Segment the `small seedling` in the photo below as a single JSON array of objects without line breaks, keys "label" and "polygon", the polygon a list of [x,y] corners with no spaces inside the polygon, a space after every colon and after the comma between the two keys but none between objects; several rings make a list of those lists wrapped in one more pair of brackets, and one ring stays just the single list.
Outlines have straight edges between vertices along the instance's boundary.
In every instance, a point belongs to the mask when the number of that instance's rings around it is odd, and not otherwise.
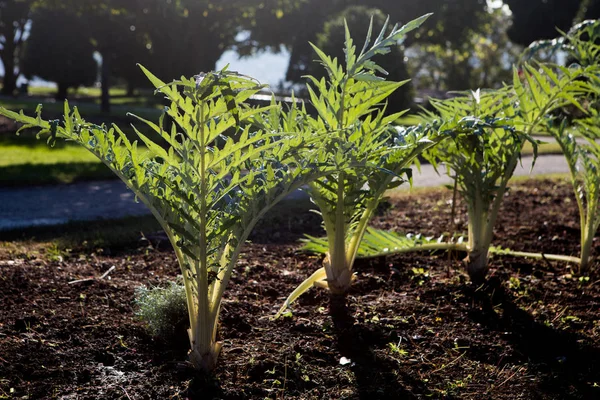
[{"label": "small seedling", "polygon": [[404,349],[400,347],[401,343],[401,339],[397,344],[395,343],[388,343],[388,346],[392,354],[396,355],[400,357],[404,357],[408,356],[409,352]]}]

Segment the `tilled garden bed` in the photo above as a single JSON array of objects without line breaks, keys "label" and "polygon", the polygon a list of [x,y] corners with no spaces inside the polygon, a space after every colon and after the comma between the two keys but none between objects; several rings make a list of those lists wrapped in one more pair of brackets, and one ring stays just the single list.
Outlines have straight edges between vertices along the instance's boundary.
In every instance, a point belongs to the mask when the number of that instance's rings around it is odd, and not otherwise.
[{"label": "tilled garden bed", "polygon": [[[157,285],[174,279],[179,272],[172,248],[156,240],[114,248],[57,252],[31,242],[3,243],[0,247],[0,398],[125,399],[284,399],[429,399],[600,399],[600,275],[579,278],[574,272],[575,265],[502,256],[492,257],[488,282],[480,287],[469,283],[461,268],[462,254],[408,254],[356,261],[357,279],[345,302],[335,299],[330,310],[330,298],[323,289],[312,289],[292,306],[294,311],[277,320],[271,319],[289,292],[321,265],[321,256],[300,253],[298,240],[304,233],[321,234],[318,217],[308,213],[287,215],[283,206],[270,220],[257,228],[238,265],[222,304],[220,336],[224,346],[214,375],[199,375],[185,362],[188,343],[184,331],[169,341],[152,338],[135,315],[134,290],[141,285]],[[566,181],[536,180],[512,184],[499,219],[494,244],[514,250],[579,255],[579,219],[571,187]],[[466,213],[460,203],[453,221],[451,213],[452,192],[447,189],[396,195],[372,223],[379,228],[436,235],[466,230]],[[100,276],[114,266],[105,279],[68,283],[76,280]],[[600,238],[596,238],[593,254],[600,254]]]}]

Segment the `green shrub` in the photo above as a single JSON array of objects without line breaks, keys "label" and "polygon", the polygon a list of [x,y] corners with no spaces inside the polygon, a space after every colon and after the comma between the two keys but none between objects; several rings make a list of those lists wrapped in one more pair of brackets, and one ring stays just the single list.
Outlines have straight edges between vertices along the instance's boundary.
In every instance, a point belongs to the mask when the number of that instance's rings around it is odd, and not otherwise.
[{"label": "green shrub", "polygon": [[150,287],[144,286],[137,288],[135,294],[136,316],[147,324],[147,327],[151,335],[158,338],[168,340],[178,335],[179,329],[185,334],[188,322],[188,314],[185,288],[182,282],[182,278],[180,276],[177,281],[171,281],[165,286]]}]

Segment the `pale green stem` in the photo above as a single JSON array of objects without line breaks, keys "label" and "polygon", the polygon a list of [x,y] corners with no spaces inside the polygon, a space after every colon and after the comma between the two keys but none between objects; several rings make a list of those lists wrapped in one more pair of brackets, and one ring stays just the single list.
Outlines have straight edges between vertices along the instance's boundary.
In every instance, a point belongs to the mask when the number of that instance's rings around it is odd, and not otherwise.
[{"label": "pale green stem", "polygon": [[214,366],[220,346],[216,342],[216,322],[211,309],[208,276],[208,261],[206,251],[207,246],[206,217],[208,211],[206,200],[207,195],[206,170],[206,154],[204,108],[204,103],[201,101],[197,113],[199,146],[200,160],[200,210],[200,224],[201,228],[198,251],[198,259],[196,263],[196,282],[198,307],[197,309],[198,317],[196,325],[190,327],[191,331],[190,337],[192,349],[191,358],[192,362],[197,368],[210,369]]},{"label": "pale green stem", "polygon": [[353,234],[347,250],[346,262],[351,270],[355,260],[362,240],[366,231],[367,226],[373,215],[376,209],[380,199],[394,177],[392,174],[382,184],[377,192],[375,192],[372,199],[363,213],[359,222]]},{"label": "pale green stem", "polygon": [[[417,244],[409,247],[397,248],[385,255],[392,255],[424,251],[460,251],[469,252],[469,246],[463,243],[445,243],[433,243]],[[494,254],[528,258],[541,259],[579,264],[580,259],[572,256],[538,253],[515,251],[508,249],[497,248],[490,245],[489,249],[489,253]],[[382,257],[382,253],[361,257],[365,259]]]},{"label": "pale green stem", "polygon": [[[239,236],[238,243],[232,253],[228,257],[230,244],[227,244],[221,258],[221,266],[226,265],[226,268],[222,268],[213,283],[214,287],[211,304],[212,304],[212,312],[213,316],[218,316],[218,312],[223,295],[241,251],[243,244],[245,243],[254,227],[270,209],[284,199],[290,193],[294,192],[304,185],[306,181],[313,181],[326,173],[317,173],[314,177],[305,179],[300,182],[289,187],[288,190],[276,197],[270,204],[259,211],[247,225],[243,233]],[[329,219],[324,216],[324,220],[327,225]]]},{"label": "pale green stem", "polygon": [[[423,244],[417,244],[410,247],[404,247],[395,249],[384,255],[392,255],[423,251],[463,251],[467,252],[468,248],[466,244],[462,243],[427,243]],[[376,254],[372,255],[366,256],[361,256],[362,259],[378,258],[385,254]]]},{"label": "pale green stem", "polygon": [[[190,325],[192,327],[196,326],[196,306],[190,284],[189,280],[185,278],[187,261],[185,257],[176,244],[176,240],[168,224],[162,216],[147,197],[130,180],[123,175],[121,171],[114,168],[112,164],[105,159],[98,153],[84,144],[83,147],[99,159],[120,179],[124,182],[129,189],[133,191],[137,198],[150,210],[152,214],[159,223],[166,234],[175,251],[176,257],[182,273],[184,276],[184,285],[186,293],[186,300]],[[71,137],[65,133],[64,137],[77,142],[77,138]]]},{"label": "pale green stem", "polygon": [[538,259],[542,259],[554,261],[558,261],[570,263],[574,263],[579,264],[582,259],[575,257],[571,256],[550,254],[514,251],[506,249],[496,249],[492,247],[489,251],[494,254],[515,256],[516,257],[520,257]]},{"label": "pale green stem", "polygon": [[345,202],[344,184],[345,174],[340,172],[337,179],[337,190],[336,213],[333,232],[328,231],[329,253],[323,264],[327,274],[327,278],[330,289],[334,292],[344,292],[349,287],[351,272],[347,270],[350,268],[346,263],[346,245],[345,241],[347,232],[347,227],[344,214],[345,208],[344,204]]},{"label": "pale green stem", "polygon": [[589,212],[586,208],[583,199],[578,191],[580,184],[577,179],[578,173],[576,162],[577,152],[572,153],[564,142],[563,131],[561,130],[557,132],[550,130],[554,137],[561,147],[562,151],[565,156],[570,172],[572,186],[579,211],[580,223],[580,244],[581,248],[580,253],[580,264],[579,271],[583,272],[588,270],[589,259],[594,232],[591,233],[591,239],[588,239],[589,235],[588,231],[594,224],[587,224],[590,217]]},{"label": "pale green stem", "polygon": [[510,161],[503,177],[500,183],[488,217],[486,223],[485,233],[483,246],[488,250],[493,239],[493,230],[501,207],[508,182],[512,176],[517,165],[519,154],[521,152],[516,152],[512,157]]},{"label": "pale green stem", "polygon": [[[346,263],[351,269],[355,260],[362,240],[366,231],[367,226],[369,221],[370,221],[376,207],[372,207],[371,205],[365,209],[357,226],[356,227],[348,246],[347,250]],[[371,203],[377,203],[376,201]]]},{"label": "pale green stem", "polygon": [[581,226],[581,233],[582,237],[581,241],[580,266],[580,273],[585,273],[589,272],[590,266],[590,262],[591,250],[596,229],[596,227],[593,220],[594,216],[588,209],[588,216],[587,214],[586,224]]}]

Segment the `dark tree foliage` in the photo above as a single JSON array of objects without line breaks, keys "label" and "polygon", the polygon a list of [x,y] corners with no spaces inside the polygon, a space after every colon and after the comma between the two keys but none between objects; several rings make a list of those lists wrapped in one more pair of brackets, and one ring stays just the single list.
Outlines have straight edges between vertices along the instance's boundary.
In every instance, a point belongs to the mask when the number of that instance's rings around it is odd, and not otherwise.
[{"label": "dark tree foliage", "polygon": [[24,39],[23,33],[26,24],[30,16],[30,10],[34,0],[0,0],[0,59],[4,67],[5,73],[3,80],[2,94],[11,95],[15,91],[18,74],[18,64],[21,56]]},{"label": "dark tree foliage", "polygon": [[[114,67],[115,60],[129,60],[129,62],[135,63],[128,55],[134,53],[128,45],[132,43],[130,39],[132,14],[137,1],[133,0],[45,0],[43,11],[48,13],[61,12],[81,20],[86,27],[77,35],[93,44],[93,49],[102,55],[101,73],[100,73],[102,88],[101,109],[106,112],[110,111],[109,89],[111,84],[110,79],[113,75],[113,71],[119,69]],[[48,62],[60,65],[62,61],[60,54],[49,55]],[[59,31],[72,32],[68,26],[70,22],[66,22],[53,28]],[[53,48],[59,45],[54,41],[47,41],[46,46]]]},{"label": "dark tree foliage", "polygon": [[57,83],[58,87],[57,99],[66,99],[68,88],[93,84],[97,75],[97,64],[93,57],[94,49],[88,31],[89,27],[85,20],[66,10],[56,10],[40,9],[34,13],[32,20],[32,27],[26,44],[23,62],[23,74],[30,79],[34,76]]},{"label": "dark tree foliage", "polygon": [[[345,56],[343,51],[345,35],[344,19],[346,20],[352,37],[361,38],[366,37],[367,32],[371,17],[373,17],[373,32],[380,32],[386,19],[386,15],[381,10],[359,6],[351,6],[332,19],[325,23],[323,30],[317,36],[316,45],[327,54],[337,58],[342,65]],[[404,53],[400,45],[391,48],[391,53],[374,57],[374,61],[389,73],[386,79],[397,81],[408,80],[409,76],[404,59]],[[388,112],[396,112],[409,108],[412,104],[412,92],[410,82],[403,86],[388,98]],[[324,68],[319,63],[313,62],[308,65],[307,73],[320,79],[326,75]],[[359,49],[363,46],[363,42],[353,43]],[[393,24],[387,30],[391,31]]]},{"label": "dark tree foliage", "polygon": [[465,41],[474,32],[480,32],[486,19],[487,9],[487,0],[424,0],[408,1],[386,0],[368,0],[372,5],[382,10],[385,14],[389,14],[393,21],[405,22],[428,13],[433,13],[432,17],[421,28],[416,34],[407,37],[407,46],[414,42],[435,44],[448,43],[459,43]]},{"label": "dark tree foliage", "polygon": [[513,23],[508,32],[510,39],[514,42],[526,46],[532,42],[538,40],[555,38],[558,34],[557,29],[567,32],[577,19],[593,19],[600,18],[600,0],[503,0],[509,6],[513,15]]},{"label": "dark tree foliage", "polygon": [[237,23],[241,10],[241,6],[237,0],[174,0],[170,2],[162,0],[143,1],[143,6],[136,11],[140,29],[146,36],[147,41],[145,45],[149,52],[148,66],[157,76],[168,77],[197,74],[197,72],[214,70],[216,63],[225,51],[235,43],[235,38],[238,31]]},{"label": "dark tree foliage", "polygon": [[243,26],[249,31],[249,36],[242,42],[238,44],[237,50],[242,55],[249,55],[262,50],[280,51],[283,45],[290,53],[290,61],[286,76],[286,81],[297,82],[303,82],[302,76],[306,74],[309,66],[314,58],[313,51],[308,42],[315,42],[317,33],[321,32],[326,21],[357,1],[341,0],[318,1],[314,0],[265,0],[249,2],[244,13]]},{"label": "dark tree foliage", "polygon": [[245,13],[244,26],[250,33],[246,40],[239,44],[238,50],[245,56],[257,51],[267,49],[277,51],[283,46],[290,52],[290,62],[286,76],[287,81],[302,82],[302,75],[305,75],[314,57],[312,48],[307,43],[317,41],[317,34],[323,30],[326,23],[349,7],[358,5],[381,10],[385,14],[390,15],[391,22],[405,22],[431,12],[435,13],[418,32],[407,39],[407,46],[414,42],[429,43],[461,42],[474,31],[478,31],[485,17],[486,7],[486,0],[429,0],[409,1],[387,0],[262,0],[259,7],[252,2]]},{"label": "dark tree foliage", "polygon": [[[184,75],[192,75],[199,72],[213,70],[222,53],[233,45],[238,31],[238,23],[242,7],[247,1],[235,0],[47,0],[48,8],[69,10],[85,20],[87,25],[86,34],[102,57],[101,75],[102,87],[102,110],[109,111],[109,88],[114,78],[122,78],[129,83],[129,89],[146,82],[136,63],[143,64],[161,77],[174,77]],[[61,62],[56,55],[55,62]],[[64,28],[57,25],[56,29]]]}]

